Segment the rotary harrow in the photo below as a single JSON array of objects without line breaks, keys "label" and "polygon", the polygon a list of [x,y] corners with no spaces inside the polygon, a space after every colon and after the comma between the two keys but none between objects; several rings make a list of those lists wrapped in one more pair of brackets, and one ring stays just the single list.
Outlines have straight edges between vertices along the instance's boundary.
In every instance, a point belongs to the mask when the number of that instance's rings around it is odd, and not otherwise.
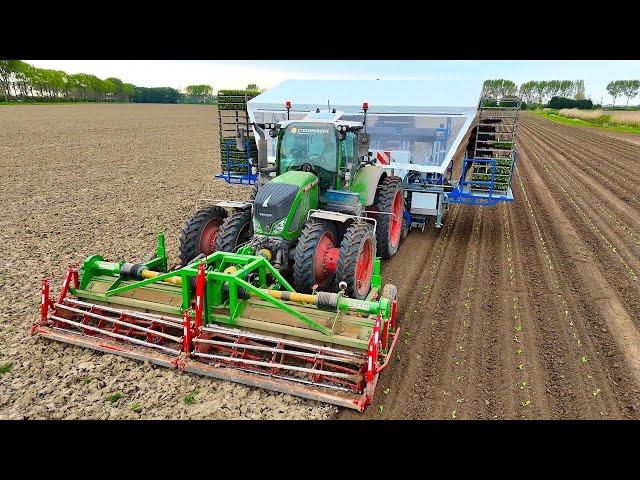
[{"label": "rotary harrow", "polygon": [[343,293],[318,292],[314,294],[298,294],[263,255],[253,255],[241,249],[238,253],[218,252],[199,258],[178,270],[168,271],[163,238],[160,234],[155,258],[144,263],[108,262],[98,255],[89,256],[80,267],[68,267],[58,298],[52,298],[49,279],[42,282],[40,321],[32,327],[32,334],[51,339],[184,371],[269,389],[362,411],[371,400],[379,374],[386,366],[399,335],[396,319],[397,300],[395,287],[381,284],[378,259],[376,260],[371,289],[366,299],[359,300],[346,297]]}]

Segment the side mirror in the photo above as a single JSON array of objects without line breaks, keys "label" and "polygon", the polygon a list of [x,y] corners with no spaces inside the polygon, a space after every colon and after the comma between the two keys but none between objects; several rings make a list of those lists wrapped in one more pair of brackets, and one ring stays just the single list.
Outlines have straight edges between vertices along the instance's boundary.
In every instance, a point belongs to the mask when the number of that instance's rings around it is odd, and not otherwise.
[{"label": "side mirror", "polygon": [[357,158],[361,158],[367,156],[369,151],[370,141],[370,134],[363,132],[358,132],[356,136],[356,154]]},{"label": "side mirror", "polygon": [[236,132],[236,149],[241,151],[245,150],[246,129],[242,126],[238,126]]}]

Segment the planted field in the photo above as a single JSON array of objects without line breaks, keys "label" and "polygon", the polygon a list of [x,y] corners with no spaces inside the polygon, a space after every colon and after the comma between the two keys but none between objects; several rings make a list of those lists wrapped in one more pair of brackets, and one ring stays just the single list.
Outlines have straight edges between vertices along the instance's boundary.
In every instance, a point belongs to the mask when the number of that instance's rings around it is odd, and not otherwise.
[{"label": "planted field", "polygon": [[249,191],[212,180],[220,165],[217,111],[211,106],[125,105],[0,106],[0,182],[5,208],[0,220],[0,418],[474,418],[640,418],[640,190],[636,174],[640,161],[640,145],[607,134],[558,124],[524,114],[518,135],[519,158],[513,186],[516,203],[489,208],[452,206],[441,230],[412,231],[395,258],[383,264],[383,277],[399,286],[399,314],[403,331],[398,354],[380,379],[374,404],[362,415],[284,395],[173,371],[29,337],[28,328],[37,319],[40,278],[55,272],[54,289],[58,291],[65,266],[96,252],[110,259],[140,259],[154,243],[157,231],[165,230],[169,255],[176,263],[179,230],[199,197],[243,199]]}]

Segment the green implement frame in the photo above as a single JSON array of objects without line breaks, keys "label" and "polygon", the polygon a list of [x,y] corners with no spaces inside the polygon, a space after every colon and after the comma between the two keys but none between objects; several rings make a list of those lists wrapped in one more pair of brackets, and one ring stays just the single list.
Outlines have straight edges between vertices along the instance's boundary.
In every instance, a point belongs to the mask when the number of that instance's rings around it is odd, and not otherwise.
[{"label": "green implement frame", "polygon": [[311,295],[298,294],[282,275],[265,257],[249,254],[249,250],[240,249],[239,253],[217,252],[174,271],[167,271],[167,260],[164,247],[164,236],[160,233],[155,258],[143,264],[136,264],[143,278],[133,276],[124,268],[125,262],[108,262],[98,255],[88,256],[81,268],[78,288],[71,287],[69,291],[78,298],[106,305],[116,304],[148,312],[169,314],[181,318],[186,310],[192,317],[196,317],[196,285],[199,275],[204,275],[203,306],[201,320],[203,325],[220,324],[273,333],[286,338],[299,338],[329,345],[339,345],[365,351],[378,315],[384,327],[391,317],[391,301],[381,295],[380,260],[375,259],[371,293],[365,300],[358,300],[346,297],[341,293],[322,292]]}]

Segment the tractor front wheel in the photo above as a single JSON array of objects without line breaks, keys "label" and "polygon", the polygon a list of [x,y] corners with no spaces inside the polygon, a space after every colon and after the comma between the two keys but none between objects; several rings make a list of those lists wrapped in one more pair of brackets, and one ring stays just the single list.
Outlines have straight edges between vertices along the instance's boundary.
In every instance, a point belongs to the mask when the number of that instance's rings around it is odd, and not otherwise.
[{"label": "tractor front wheel", "polygon": [[215,249],[215,242],[220,227],[228,214],[226,210],[218,206],[214,206],[204,208],[195,212],[186,222],[181,232],[179,243],[180,262],[183,266],[188,264],[192,259],[203,253],[207,255],[211,254]]},{"label": "tractor front wheel", "polygon": [[234,252],[241,245],[249,241],[253,234],[253,230],[252,219],[250,210],[241,210],[235,212],[225,219],[219,230],[215,243],[215,251]]},{"label": "tractor front wheel", "polygon": [[364,299],[369,293],[371,286],[371,280],[373,272],[374,260],[376,256],[376,238],[372,224],[368,223],[353,223],[346,231],[342,240],[339,254],[336,275],[336,285],[343,281],[347,284],[346,293],[349,297],[357,299]]},{"label": "tractor front wheel", "polygon": [[295,249],[293,275],[296,291],[303,293],[310,293],[314,285],[318,285],[318,290],[323,291],[330,290],[333,285],[336,269],[336,264],[339,251],[337,232],[335,227],[332,223],[312,219],[306,223],[302,231]]},{"label": "tractor front wheel", "polygon": [[387,259],[391,257],[397,252],[402,234],[402,227],[404,207],[404,198],[402,181],[399,177],[393,176],[387,176],[380,184],[376,193],[374,205],[376,210],[382,213],[377,215],[377,239],[378,253],[382,258]]}]

